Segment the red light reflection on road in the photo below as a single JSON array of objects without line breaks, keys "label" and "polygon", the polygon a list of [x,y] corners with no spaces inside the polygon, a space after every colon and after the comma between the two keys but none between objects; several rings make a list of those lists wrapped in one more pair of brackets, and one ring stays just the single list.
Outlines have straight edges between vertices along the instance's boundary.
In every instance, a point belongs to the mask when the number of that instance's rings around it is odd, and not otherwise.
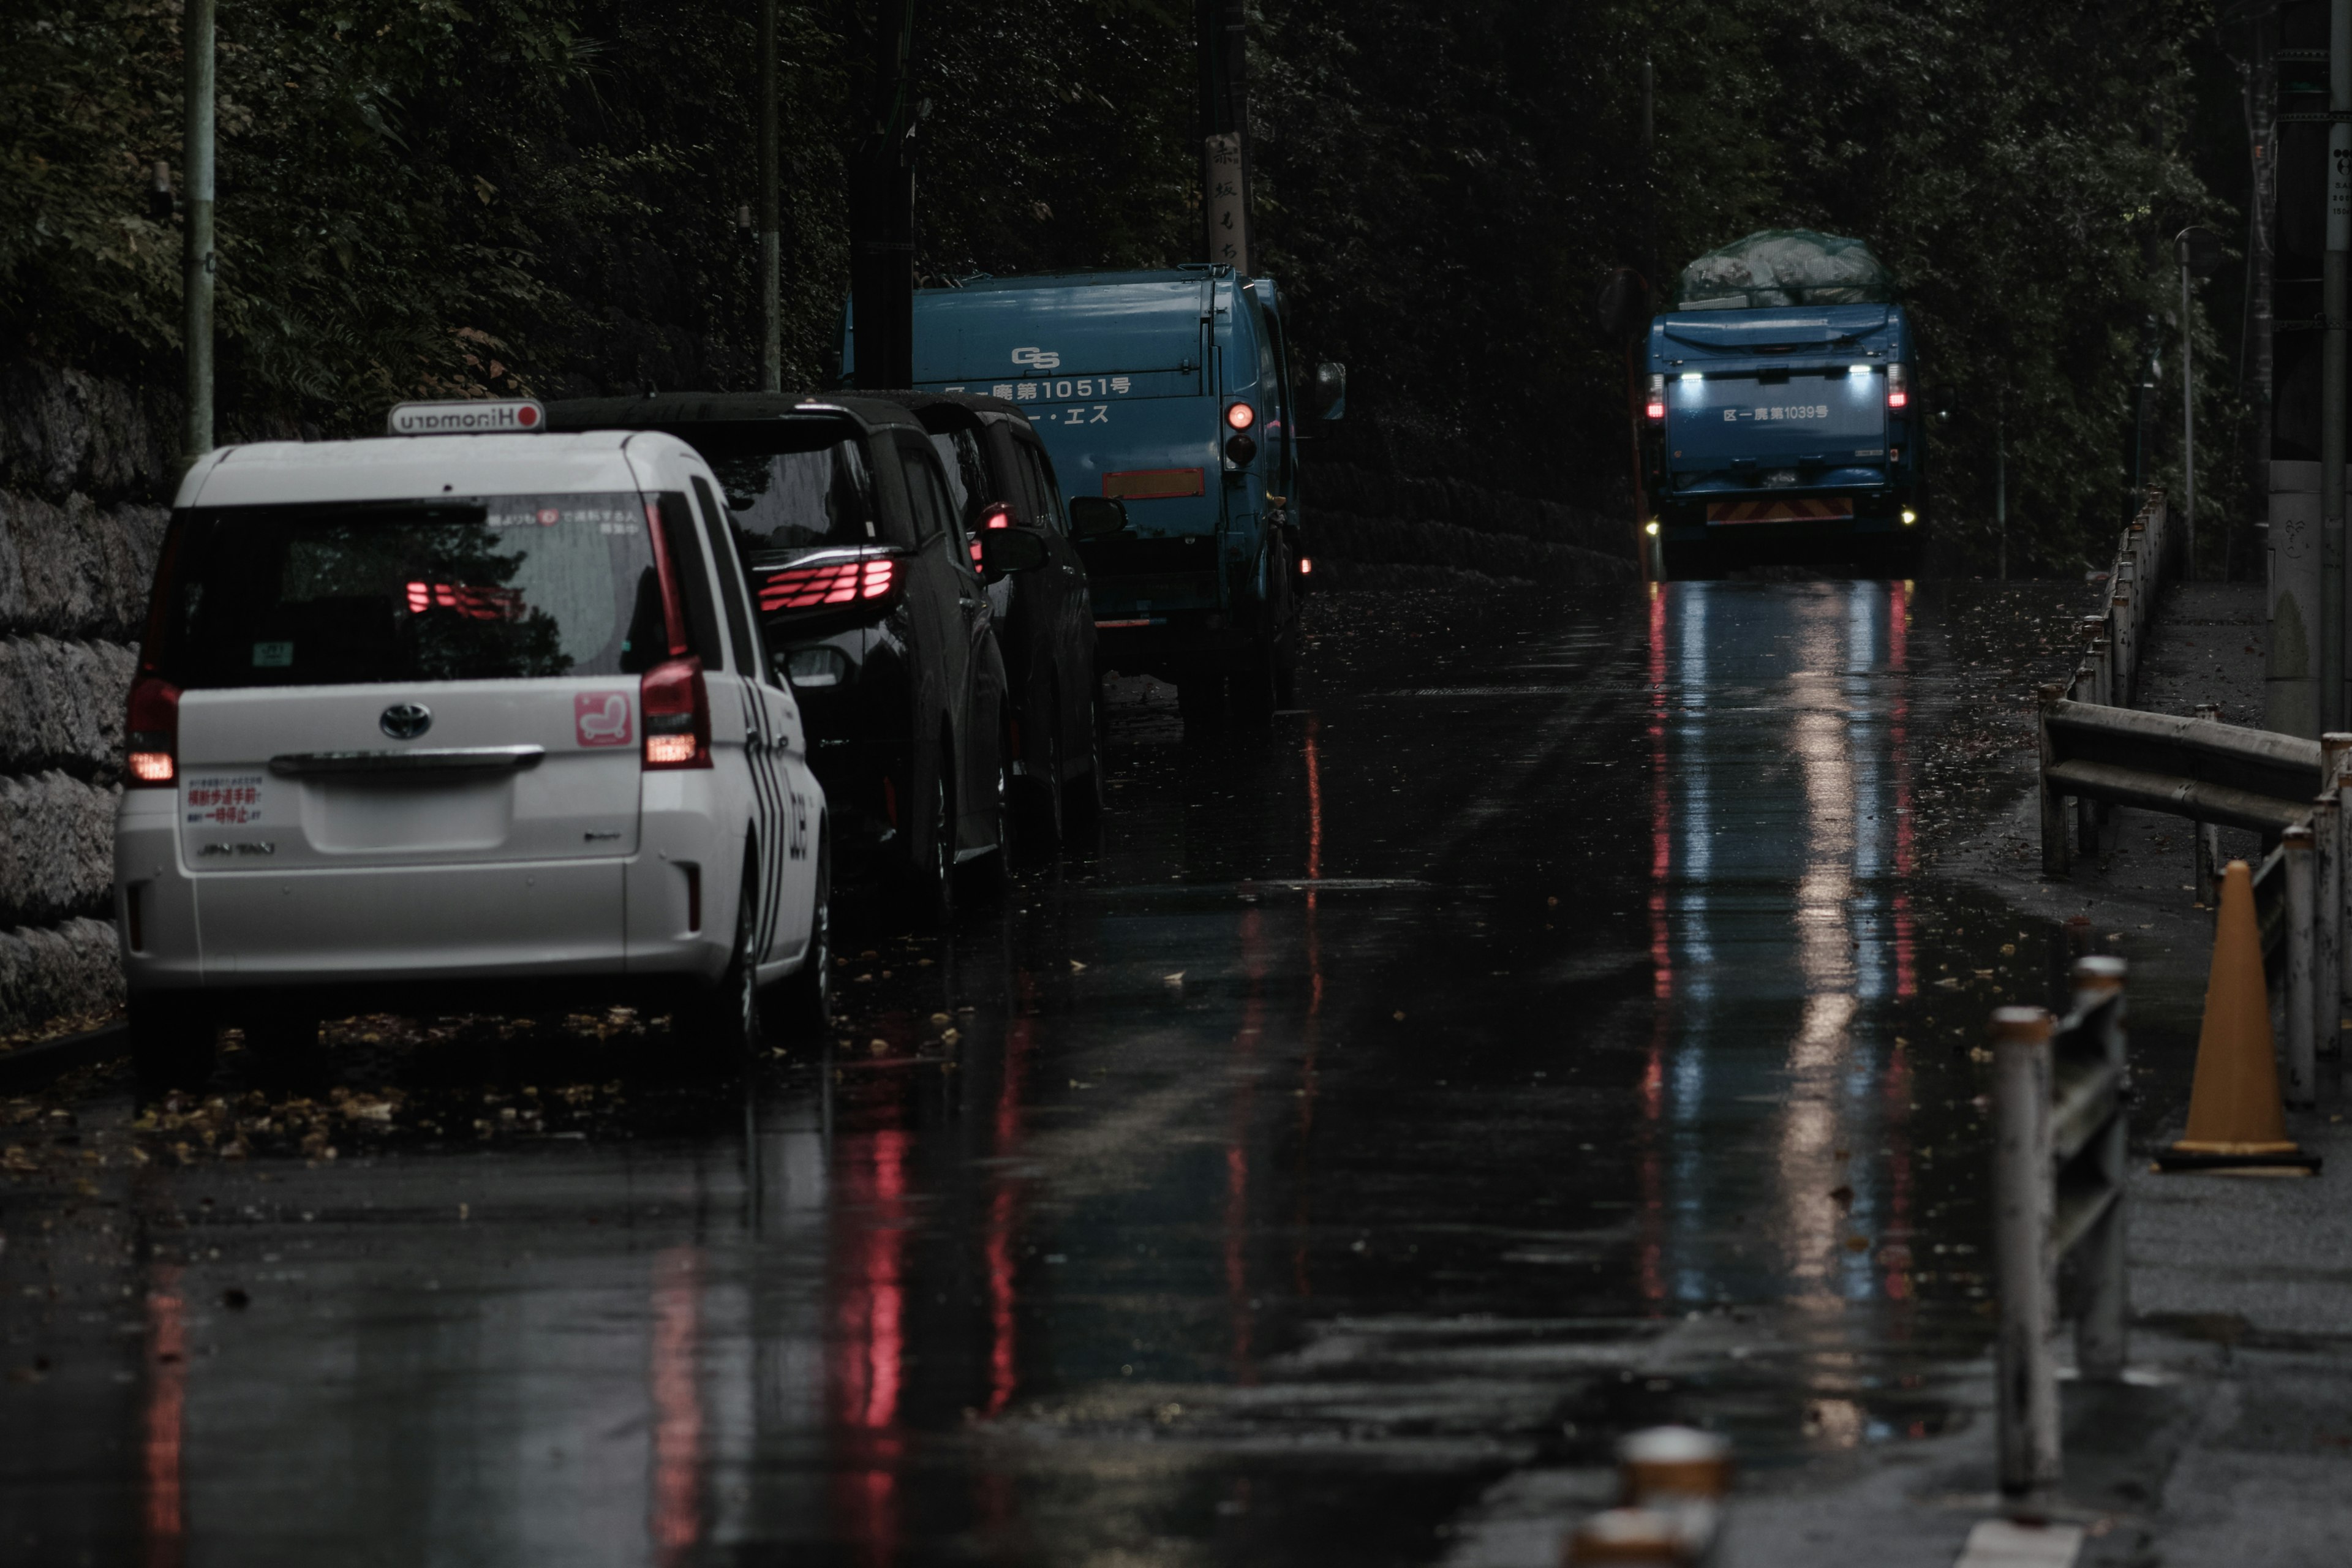
[{"label": "red light reflection on road", "polygon": [[1653,1029],[1638,1091],[1642,1116],[1640,1170],[1643,1221],[1638,1268],[1640,1294],[1650,1303],[1662,1302],[1665,1291],[1662,1268],[1663,1189],[1659,1131],[1664,1110],[1664,1061],[1670,1042],[1675,980],[1668,910],[1673,862],[1673,823],[1669,751],[1666,730],[1668,595],[1663,584],[1649,584],[1648,673],[1650,686],[1647,731],[1651,751],[1651,888],[1648,903],[1654,983]]},{"label": "red light reflection on road", "polygon": [[183,1561],[185,1524],[182,1474],[183,1441],[187,1363],[184,1302],[178,1289],[182,1268],[176,1264],[159,1264],[147,1299],[149,1382],[143,1468],[145,1558],[146,1568],[175,1568]]},{"label": "red light reflection on road", "polygon": [[1908,751],[1907,616],[1908,584],[1899,581],[1889,584],[1887,661],[1894,679],[1890,715],[1890,737],[1895,795],[1895,886],[1893,899],[1897,997],[1909,1000],[1916,995],[1916,927],[1909,888],[1916,862],[1911,771]]},{"label": "red light reflection on road", "polygon": [[1247,1259],[1250,1168],[1249,1136],[1255,1103],[1255,1075],[1247,1070],[1258,1055],[1265,1013],[1264,987],[1267,968],[1262,917],[1255,907],[1242,914],[1239,931],[1243,970],[1249,985],[1234,1045],[1239,1080],[1233,1103],[1225,1156],[1227,1194],[1223,1220],[1223,1258],[1236,1381],[1247,1385],[1255,1380],[1252,1363],[1254,1315],[1249,1300]]},{"label": "red light reflection on road", "polygon": [[904,1258],[911,1218],[907,1168],[913,1134],[895,1128],[841,1136],[836,1144],[836,1194],[842,1240],[833,1270],[835,1301],[830,1354],[834,1421],[847,1436],[845,1466],[835,1472],[837,1502],[844,1518],[842,1535],[859,1543],[859,1561],[880,1565],[895,1559],[898,1542],[897,1472],[903,1447],[897,1427],[904,1363],[907,1292]]},{"label": "red light reflection on road", "polygon": [[985,1414],[993,1418],[1007,1407],[1017,1387],[1017,1284],[1013,1246],[1019,1231],[1020,1179],[1003,1163],[1016,1154],[1023,1137],[1022,1095],[1028,1061],[1034,1047],[1034,976],[1025,969],[1018,974],[1020,998],[1007,1031],[1005,1057],[994,1115],[993,1149],[998,1163],[992,1179],[984,1249],[991,1324],[990,1391]]},{"label": "red light reflection on road", "polygon": [[685,1562],[701,1537],[702,1526],[699,1492],[704,1418],[698,1381],[702,1261],[698,1247],[683,1247],[662,1250],[655,1256],[650,1382],[654,1421],[654,1442],[651,1531],[656,1562],[666,1566]]}]

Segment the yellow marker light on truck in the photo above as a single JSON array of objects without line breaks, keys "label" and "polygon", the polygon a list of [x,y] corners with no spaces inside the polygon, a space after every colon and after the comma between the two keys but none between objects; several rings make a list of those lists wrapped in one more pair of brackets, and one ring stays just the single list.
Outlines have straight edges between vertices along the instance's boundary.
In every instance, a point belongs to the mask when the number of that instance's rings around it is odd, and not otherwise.
[{"label": "yellow marker light on truck", "polygon": [[1916,514],[1914,510],[1906,508],[1901,511],[1901,521],[1906,527],[1915,524],[1916,520]]},{"label": "yellow marker light on truck", "polygon": [[1644,531],[1647,535],[1654,537],[1660,533],[1660,524],[1656,520],[1653,520],[1644,524]]}]

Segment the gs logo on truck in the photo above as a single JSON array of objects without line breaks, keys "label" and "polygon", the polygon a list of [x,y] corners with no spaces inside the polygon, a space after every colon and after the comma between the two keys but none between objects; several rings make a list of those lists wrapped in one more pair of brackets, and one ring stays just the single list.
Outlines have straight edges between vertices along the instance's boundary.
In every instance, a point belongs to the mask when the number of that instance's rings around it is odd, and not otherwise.
[{"label": "gs logo on truck", "polygon": [[1013,364],[1042,371],[1057,369],[1061,363],[1059,353],[1034,347],[1018,347],[1011,352],[1011,360]]}]

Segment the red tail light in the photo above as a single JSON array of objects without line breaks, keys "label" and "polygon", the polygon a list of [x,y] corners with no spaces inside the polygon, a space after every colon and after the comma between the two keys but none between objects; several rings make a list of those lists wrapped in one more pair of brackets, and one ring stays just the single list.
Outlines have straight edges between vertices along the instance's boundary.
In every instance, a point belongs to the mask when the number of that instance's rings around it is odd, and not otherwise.
[{"label": "red tail light", "polygon": [[661,663],[642,676],[640,703],[644,737],[644,767],[648,771],[708,768],[712,765],[710,745],[710,712],[704,673],[698,658],[689,657]]},{"label": "red tail light", "polygon": [[1653,374],[1648,376],[1648,388],[1645,412],[1648,418],[1654,420],[1663,420],[1665,415],[1664,394],[1664,376],[1661,374]]},{"label": "red tail light", "polygon": [[758,593],[761,612],[771,614],[887,598],[896,586],[896,562],[888,556],[781,570],[766,575]]},{"label": "red tail light", "polygon": [[1907,404],[1907,367],[1897,361],[1887,366],[1887,407],[1896,409],[1904,408]]},{"label": "red tail light", "polygon": [[176,782],[177,711],[181,689],[153,675],[142,675],[135,680],[130,691],[126,728],[127,783],[130,787],[166,787]]},{"label": "red tail light", "polygon": [[1230,428],[1237,432],[1250,429],[1255,421],[1255,410],[1247,403],[1236,403],[1228,406],[1225,412],[1225,420]]}]

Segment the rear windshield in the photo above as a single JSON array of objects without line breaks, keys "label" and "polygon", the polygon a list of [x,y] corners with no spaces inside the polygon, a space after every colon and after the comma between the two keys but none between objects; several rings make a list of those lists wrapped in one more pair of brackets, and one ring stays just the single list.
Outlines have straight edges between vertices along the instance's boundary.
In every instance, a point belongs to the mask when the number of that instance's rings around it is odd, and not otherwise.
[{"label": "rear windshield", "polygon": [[667,652],[660,591],[640,496],[619,492],[199,510],[184,515],[172,581],[165,584],[163,645],[156,663],[164,678],[187,688],[435,681],[642,673]]},{"label": "rear windshield", "polygon": [[728,427],[699,426],[681,431],[703,455],[721,484],[742,558],[753,565],[786,558],[813,548],[870,544],[878,539],[871,476],[858,443],[845,439],[812,440],[809,426],[779,422]]}]

